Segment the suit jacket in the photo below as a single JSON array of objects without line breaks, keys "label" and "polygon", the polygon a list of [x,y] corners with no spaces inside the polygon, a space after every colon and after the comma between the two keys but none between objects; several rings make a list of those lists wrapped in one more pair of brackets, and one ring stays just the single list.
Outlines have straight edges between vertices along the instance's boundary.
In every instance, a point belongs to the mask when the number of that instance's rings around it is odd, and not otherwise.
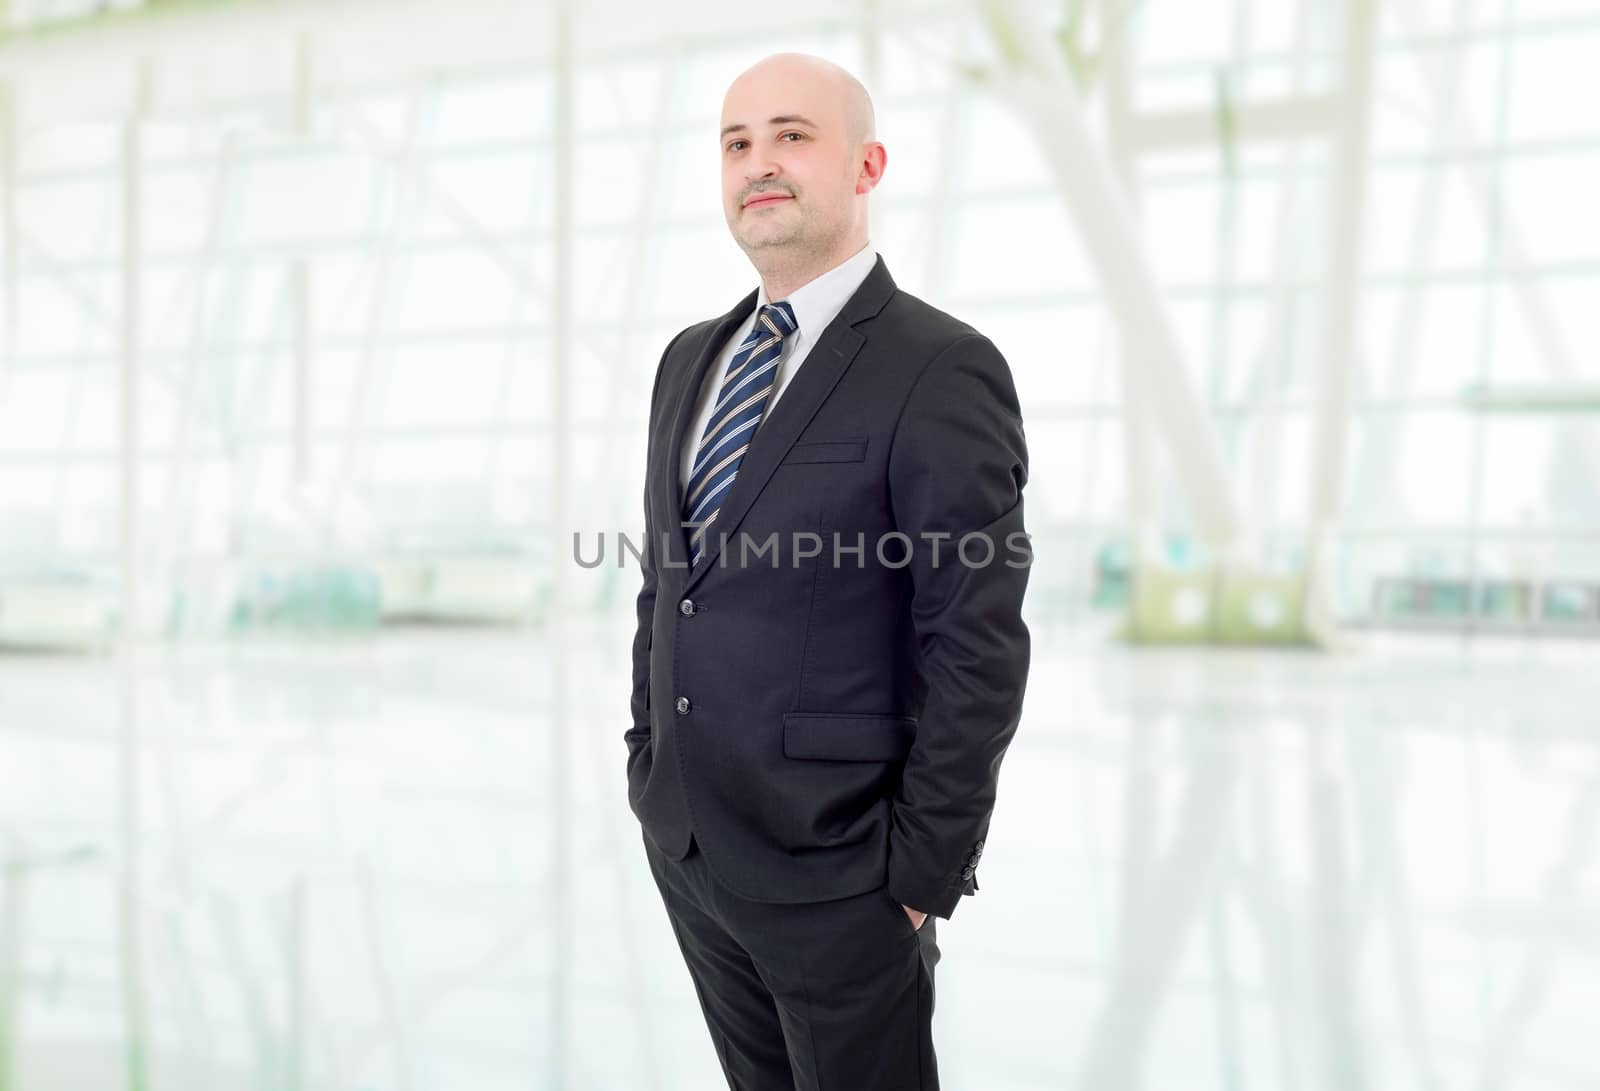
[{"label": "suit jacket", "polygon": [[646,531],[633,653],[632,727],[626,731],[628,801],[648,837],[672,860],[686,855],[692,833],[714,873],[732,890],[753,900],[785,903],[842,898],[882,886],[905,905],[945,918],[971,892],[997,792],[1000,764],[1019,720],[1030,656],[1030,635],[1020,615],[1032,555],[1022,521],[1027,455],[1018,399],[1007,363],[991,342],[968,325],[897,288],[881,258],[819,339],[751,440],[697,565],[689,569],[679,455],[707,366],[756,301],[754,290],[722,316],[681,330],[662,353],[652,393],[644,500]]}]

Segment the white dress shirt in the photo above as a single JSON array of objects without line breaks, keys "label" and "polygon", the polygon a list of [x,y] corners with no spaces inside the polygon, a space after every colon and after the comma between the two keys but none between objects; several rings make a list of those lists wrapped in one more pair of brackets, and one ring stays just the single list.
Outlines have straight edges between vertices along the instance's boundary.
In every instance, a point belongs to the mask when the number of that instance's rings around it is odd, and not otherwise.
[{"label": "white dress shirt", "polygon": [[[782,354],[776,369],[774,386],[757,432],[821,335],[876,264],[877,253],[870,241],[856,254],[792,292],[786,299],[793,311],[798,328],[785,339]],[[755,306],[749,316],[737,326],[707,371],[698,396],[695,414],[681,453],[681,480],[686,493],[694,464],[694,456],[715,403],[714,392],[720,389],[728,365],[740,345],[753,327],[761,308],[769,302],[763,285],[759,288]]]}]

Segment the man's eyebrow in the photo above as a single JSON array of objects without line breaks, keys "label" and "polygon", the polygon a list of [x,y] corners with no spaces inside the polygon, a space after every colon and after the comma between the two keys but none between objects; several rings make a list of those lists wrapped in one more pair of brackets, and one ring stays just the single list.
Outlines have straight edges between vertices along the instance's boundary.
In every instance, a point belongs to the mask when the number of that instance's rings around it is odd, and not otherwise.
[{"label": "man's eyebrow", "polygon": [[[768,123],[772,125],[791,124],[801,124],[813,129],[819,128],[813,121],[801,115],[779,115],[769,119]],[[746,126],[741,123],[725,126],[720,133],[721,137],[725,137],[731,133],[745,130]]]}]

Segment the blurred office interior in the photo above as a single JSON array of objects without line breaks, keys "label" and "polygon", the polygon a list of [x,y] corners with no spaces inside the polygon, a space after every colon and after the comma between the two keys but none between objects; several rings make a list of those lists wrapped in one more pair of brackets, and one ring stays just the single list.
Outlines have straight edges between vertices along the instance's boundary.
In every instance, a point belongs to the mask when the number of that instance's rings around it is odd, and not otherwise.
[{"label": "blurred office interior", "polygon": [[[982,890],[944,924],[935,1026],[944,1086],[959,1091],[1552,1091],[1600,1086],[1592,1035],[1600,983],[1600,8],[1594,0],[862,0],[795,5],[480,0],[0,0],[0,1091],[705,1091],[721,1074],[625,801],[624,743],[637,564],[616,564],[617,533],[639,540],[647,405],[660,350],[681,328],[724,311],[757,284],[721,217],[716,126],[727,83],[770,51],[817,52],[856,72],[872,92],[889,167],[871,202],[871,240],[901,286],[988,333],[1012,364],[1028,429],[1033,671],[987,844]],[[606,564],[575,564],[572,534],[607,540]]]}]

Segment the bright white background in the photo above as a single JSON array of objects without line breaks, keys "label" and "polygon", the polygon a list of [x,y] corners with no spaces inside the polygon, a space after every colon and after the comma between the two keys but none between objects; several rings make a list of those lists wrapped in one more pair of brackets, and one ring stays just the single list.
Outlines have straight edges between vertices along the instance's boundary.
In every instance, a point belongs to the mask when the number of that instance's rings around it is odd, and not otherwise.
[{"label": "bright white background", "polygon": [[[594,4],[566,19],[545,3],[122,4],[95,18],[86,4],[12,2],[0,58],[0,926],[0,1088],[701,1089],[716,1086],[715,1061],[622,795],[634,566],[580,570],[568,561],[570,530],[639,535],[646,407],[659,351],[679,329],[731,307],[756,281],[721,220],[715,132],[727,82],[768,51],[816,51],[854,70],[872,90],[890,167],[872,199],[871,238],[900,285],[989,334],[1011,362],[1027,425],[1035,668],[986,853],[982,892],[943,927],[936,1037],[948,1089],[1581,1088],[1600,1082],[1588,1031],[1599,996],[1595,592],[1600,583],[1600,98],[1600,4],[1575,0],[1378,2],[1349,378],[1326,596],[1348,640],[1336,651],[1126,647],[1110,635],[1125,610],[1131,538],[1123,354],[1102,281],[1031,121],[991,85],[1006,63],[983,6],[963,2],[793,6]],[[1015,4],[1072,57],[1095,149],[1115,164],[1195,396],[1263,567],[1295,572],[1315,537],[1314,448],[1331,291],[1326,272],[1347,7],[1338,0]],[[1207,556],[1174,456],[1156,446],[1153,518],[1163,561],[1179,571]],[[1133,116],[1182,118],[1193,138],[1128,153],[1108,97],[1120,63]],[[1288,99],[1332,103],[1276,140],[1219,138],[1257,105]],[[1485,603],[1517,592],[1516,580],[1591,619],[1532,618]],[[1473,391],[1537,404],[1483,412]]]}]

